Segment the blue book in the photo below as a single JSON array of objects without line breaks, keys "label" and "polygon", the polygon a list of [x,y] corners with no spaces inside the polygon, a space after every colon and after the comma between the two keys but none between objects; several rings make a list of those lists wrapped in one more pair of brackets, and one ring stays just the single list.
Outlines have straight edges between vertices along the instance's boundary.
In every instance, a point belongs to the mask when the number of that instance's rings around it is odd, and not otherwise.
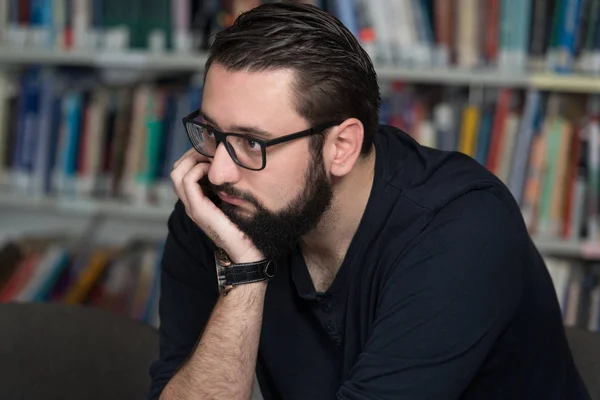
[{"label": "blue book", "polygon": [[39,105],[40,91],[40,70],[36,67],[31,67],[26,70],[21,77],[21,81],[17,127],[17,139],[14,150],[15,157],[13,160],[13,170],[16,174],[16,184],[23,188],[28,186],[32,171],[37,146],[38,130]]},{"label": "blue book", "polygon": [[168,93],[166,96],[164,116],[162,127],[161,143],[158,158],[158,179],[168,179],[174,162],[169,164],[170,145],[172,144],[171,135],[183,132],[182,125],[180,118],[178,121],[177,108],[177,93]]},{"label": "blue book", "polygon": [[60,113],[56,113],[57,83],[58,77],[54,69],[44,69],[41,74],[41,92],[40,101],[39,124],[36,154],[34,164],[34,181],[33,188],[36,194],[45,194],[49,192],[49,185],[50,173],[52,170],[52,153],[55,148],[56,137],[57,133],[53,130],[58,130],[54,121],[59,118]]},{"label": "blue book", "polygon": [[516,57],[515,61],[517,64],[518,69],[526,69],[528,59],[528,48],[530,31],[532,8],[531,0],[519,0],[517,4],[519,8],[513,11],[512,18],[515,18],[517,27],[515,37],[515,51]]},{"label": "blue book", "polygon": [[16,104],[17,114],[15,124],[15,128],[12,152],[13,156],[11,162],[11,167],[14,173],[20,170],[21,165],[23,142],[23,132],[25,123],[28,77],[27,70],[19,76],[19,84],[17,106]]},{"label": "blue book", "polygon": [[92,5],[92,14],[91,25],[96,29],[100,29],[104,27],[104,0],[92,0],[93,4]]},{"label": "blue book", "polygon": [[480,164],[485,166],[489,150],[492,128],[493,124],[494,110],[494,106],[489,104],[485,104],[483,108],[480,123],[478,128],[477,139],[477,145],[475,158]]},{"label": "blue book", "polygon": [[9,0],[8,9],[8,23],[11,24],[18,24],[19,20],[19,0]]},{"label": "blue book", "polygon": [[[594,34],[593,47],[593,53],[598,54],[600,53],[600,10],[598,10],[598,12],[594,19],[594,21],[596,21]],[[596,73],[600,72],[600,71],[595,71]]]},{"label": "blue book", "polygon": [[416,28],[420,30],[420,32],[426,44],[431,47],[435,46],[435,42],[433,20],[433,6],[432,2],[425,1],[419,0],[413,0],[415,13],[419,15],[420,26]]},{"label": "blue book", "polygon": [[163,243],[160,242],[156,244],[157,250],[157,254],[153,276],[152,284],[148,298],[142,317],[142,321],[148,324],[152,324],[155,315],[157,311],[160,294],[160,285],[161,267],[161,263],[164,247]]},{"label": "blue book", "polygon": [[198,109],[201,107],[202,101],[203,89],[202,84],[193,82],[188,88],[189,109],[188,113]]},{"label": "blue book", "polygon": [[39,284],[39,286],[33,295],[32,301],[45,301],[49,300],[50,295],[61,274],[68,265],[69,263],[69,255],[65,248],[56,249],[56,254],[53,254],[48,264],[47,264],[42,267],[50,269]]},{"label": "blue book", "polygon": [[44,0],[30,0],[30,14],[29,19],[31,27],[41,27],[43,23],[44,17]]},{"label": "blue book", "polygon": [[57,157],[59,145],[61,121],[62,122],[61,116],[62,104],[63,99],[58,95],[53,100],[52,112],[53,118],[52,117],[51,137],[49,149],[48,170],[44,177],[43,187],[46,194],[52,191],[52,172],[54,169],[57,162]]},{"label": "blue book", "polygon": [[582,0],[562,0],[565,1],[563,19],[559,25],[557,37],[557,49],[556,72],[563,73],[571,73],[573,69],[576,36],[579,25],[581,15],[580,8],[582,4]]},{"label": "blue book", "polygon": [[190,96],[187,92],[178,94],[175,101],[176,113],[175,121],[170,127],[167,159],[163,172],[168,177],[173,164],[192,146],[187,136],[182,120],[182,119],[193,110],[190,107]]},{"label": "blue book", "polygon": [[530,151],[536,127],[536,120],[541,103],[540,99],[541,95],[539,91],[535,90],[528,90],[526,97],[526,101],[523,116],[520,123],[513,161],[514,164],[511,170],[511,175],[508,182],[509,189],[519,204],[521,204],[524,187],[527,174]]},{"label": "blue book", "polygon": [[337,17],[348,29],[355,37],[358,37],[358,22],[356,12],[355,4],[354,0],[334,0],[335,14]]},{"label": "blue book", "polygon": [[77,162],[79,146],[81,124],[82,108],[82,94],[79,92],[71,92],[66,96],[63,106],[65,130],[63,135],[62,151],[60,163],[60,173],[62,177],[62,190],[71,193],[75,191],[75,180],[77,169]]},{"label": "blue book", "polygon": [[385,125],[389,124],[391,116],[391,106],[389,98],[383,98],[381,104],[379,114],[379,121],[378,121],[380,125]]}]

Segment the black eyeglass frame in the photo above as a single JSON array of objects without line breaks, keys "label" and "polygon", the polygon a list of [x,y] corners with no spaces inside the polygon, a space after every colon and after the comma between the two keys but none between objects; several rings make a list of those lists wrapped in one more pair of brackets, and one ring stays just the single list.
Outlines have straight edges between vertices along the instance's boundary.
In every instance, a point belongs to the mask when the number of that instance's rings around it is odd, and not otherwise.
[{"label": "black eyeglass frame", "polygon": [[[209,130],[214,134],[218,148],[219,143],[224,143],[228,153],[234,162],[239,166],[248,170],[257,171],[263,170],[266,166],[266,148],[275,145],[297,139],[317,134],[321,134],[326,130],[341,123],[337,122],[330,122],[317,125],[308,129],[269,140],[257,138],[244,134],[222,132],[212,127],[194,120],[201,115],[199,108],[182,118],[183,125],[189,140],[196,151],[205,156],[211,158],[215,156],[207,155],[196,146],[187,124],[192,124]],[[226,139],[228,136],[232,136],[250,140],[260,145],[262,158],[262,166],[259,168],[253,168],[243,165],[237,157],[234,150]]]}]

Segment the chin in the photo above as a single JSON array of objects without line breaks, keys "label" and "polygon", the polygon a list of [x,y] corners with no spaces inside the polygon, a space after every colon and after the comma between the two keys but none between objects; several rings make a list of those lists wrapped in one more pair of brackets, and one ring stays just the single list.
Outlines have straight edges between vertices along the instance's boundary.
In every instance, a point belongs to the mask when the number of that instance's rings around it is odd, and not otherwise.
[{"label": "chin", "polygon": [[252,220],[254,214],[250,211],[242,207],[230,204],[225,204],[220,207],[223,212],[230,218],[235,217],[234,219],[248,221]]},{"label": "chin", "polygon": [[254,214],[248,210],[243,209],[239,208],[233,209],[233,213],[238,217],[236,218],[243,220],[248,221],[248,222],[252,220],[254,216]]}]

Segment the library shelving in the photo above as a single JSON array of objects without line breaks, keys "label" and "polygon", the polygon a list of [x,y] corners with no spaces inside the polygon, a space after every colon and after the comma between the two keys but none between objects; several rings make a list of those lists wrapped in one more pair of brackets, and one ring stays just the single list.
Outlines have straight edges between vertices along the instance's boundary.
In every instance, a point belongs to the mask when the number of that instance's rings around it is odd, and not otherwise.
[{"label": "library shelving", "polygon": [[[587,74],[565,74],[546,72],[527,72],[515,70],[492,68],[476,68],[472,69],[456,67],[440,68],[417,68],[377,66],[376,70],[379,78],[386,81],[399,80],[409,83],[421,83],[445,85],[455,85],[505,87],[579,93],[600,93],[600,76]],[[63,66],[114,69],[133,69],[157,72],[202,72],[209,54],[202,52],[194,53],[154,52],[139,50],[90,52],[78,50],[24,49],[5,47],[0,47],[0,67],[17,67],[29,65],[52,66]]]},{"label": "library shelving", "polygon": [[31,49],[4,47],[0,47],[0,66],[19,66],[32,64],[46,66],[66,66],[100,68],[129,68],[168,72],[185,71],[190,72],[202,70],[207,58],[207,54],[203,53],[173,54],[174,53],[151,52],[140,50],[114,51],[91,51],[75,50]]},{"label": "library shelving", "polygon": [[[113,218],[150,221],[158,223],[165,223],[173,208],[165,205],[155,206],[136,204],[127,201],[105,200],[77,199],[72,200],[56,198],[50,196],[34,197],[3,193],[0,197],[0,207],[15,210],[20,212],[37,211],[46,211],[52,213],[92,217],[98,215]],[[540,253],[551,256],[575,258],[590,260],[600,260],[600,243],[590,243],[580,240],[565,240],[538,238],[533,239]]]},{"label": "library shelving", "polygon": [[165,223],[173,208],[165,205],[157,205],[137,204],[131,201],[109,200],[87,199],[70,199],[48,196],[27,196],[15,194],[10,194],[7,189],[5,192],[0,194],[0,207],[14,210],[18,212],[39,211],[45,211],[53,213],[89,217],[97,215],[130,220],[141,220],[161,223]]}]

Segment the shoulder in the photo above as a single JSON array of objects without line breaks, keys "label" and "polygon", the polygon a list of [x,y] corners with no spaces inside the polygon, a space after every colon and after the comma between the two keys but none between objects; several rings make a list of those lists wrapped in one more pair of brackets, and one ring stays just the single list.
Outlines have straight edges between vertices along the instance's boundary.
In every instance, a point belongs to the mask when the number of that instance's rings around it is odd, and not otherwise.
[{"label": "shoulder", "polygon": [[454,307],[470,307],[475,313],[477,309],[483,314],[494,308],[500,300],[506,303],[501,307],[504,312],[514,308],[519,300],[522,286],[523,269],[537,261],[535,249],[521,219],[513,213],[512,207],[490,189],[468,191],[431,213],[429,221],[389,268],[387,281],[382,294],[382,308],[390,307],[412,293],[447,306],[451,302]]},{"label": "shoulder", "polygon": [[[378,242],[380,275],[401,286],[427,284],[447,293],[460,287],[451,283],[460,280],[479,279],[489,285],[507,284],[512,279],[520,279],[519,270],[525,263],[538,261],[535,249],[527,231],[518,205],[508,189],[499,179],[470,157],[457,152],[447,152],[423,147],[402,131],[389,127],[383,127],[379,135],[377,144],[379,197],[389,199],[381,207],[388,207],[378,238],[385,237],[385,243]],[[473,287],[473,296],[479,288]]]},{"label": "shoulder", "polygon": [[[514,318],[523,300],[524,280],[524,269],[529,268],[535,257],[528,238],[510,215],[508,208],[493,194],[487,191],[471,191],[456,199],[437,212],[430,222],[414,239],[408,248],[396,257],[386,257],[389,263],[384,267],[387,272],[378,289],[374,318],[375,324],[386,321],[397,330],[404,332],[406,340],[416,340],[420,343],[427,343],[430,352],[444,352],[451,348],[462,354],[483,337],[496,337]],[[446,335],[445,341],[437,341],[437,335]],[[390,243],[388,253],[393,254],[394,245]]]},{"label": "shoulder", "polygon": [[382,126],[376,138],[378,162],[380,162],[379,177],[389,189],[400,191],[403,196],[422,208],[432,210],[441,209],[459,197],[471,191],[490,188],[506,202],[511,202],[512,198],[506,186],[493,174],[473,159],[459,152],[453,151],[443,151],[422,146],[403,131],[389,126]]}]

